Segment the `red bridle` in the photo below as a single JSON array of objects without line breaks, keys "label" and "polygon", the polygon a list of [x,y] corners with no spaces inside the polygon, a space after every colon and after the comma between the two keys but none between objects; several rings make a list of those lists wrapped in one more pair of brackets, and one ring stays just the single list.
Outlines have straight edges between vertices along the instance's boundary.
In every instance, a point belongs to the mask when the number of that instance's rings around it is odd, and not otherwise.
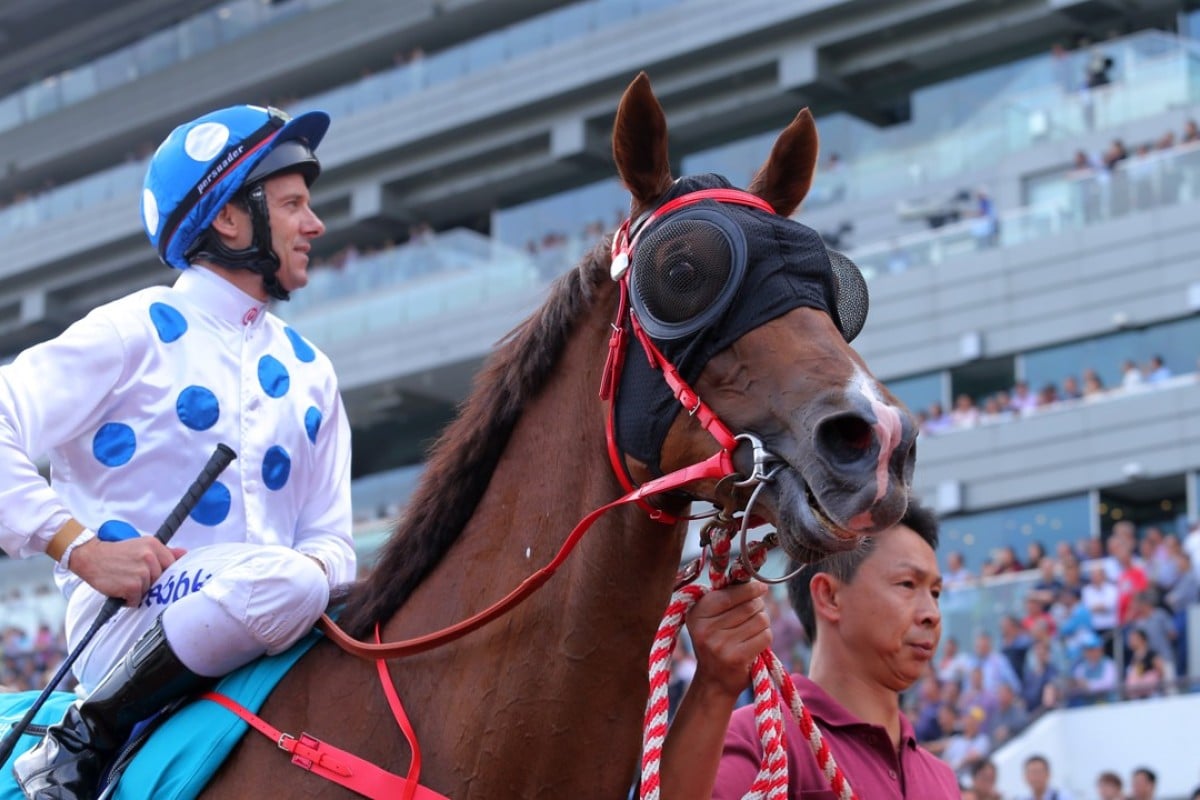
[{"label": "red bridle", "polygon": [[[654,482],[664,481],[678,486],[707,478],[720,479],[737,474],[732,458],[739,440],[682,377],[676,368],[661,352],[630,309],[628,280],[633,251],[642,233],[654,222],[676,211],[704,200],[748,206],[774,214],[775,210],[765,201],[757,196],[737,189],[716,188],[693,191],[675,198],[634,222],[632,218],[625,220],[614,236],[611,249],[613,259],[612,276],[619,284],[619,298],[599,393],[601,399],[609,403],[606,431],[609,458],[615,475],[626,493],[636,489],[617,440],[615,421],[616,394],[624,364],[627,341],[626,324],[640,343],[653,369],[658,369],[679,403],[714,438],[721,449],[709,459],[674,472]],[[680,520],[640,498],[636,501],[655,521],[670,525]]]},{"label": "red bridle", "polygon": [[[392,775],[348,753],[306,736],[303,741],[284,735],[239,706],[211,693],[208,697],[222,703],[280,744],[304,751],[292,761],[342,785],[350,786],[369,797],[442,797],[419,785],[420,750],[388,674],[384,660],[426,651],[452,641],[506,613],[543,585],[557,570],[594,522],[610,509],[634,501],[656,521],[670,526],[681,520],[649,504],[646,499],[704,479],[719,480],[738,475],[732,456],[740,440],[749,440],[755,447],[753,472],[736,485],[760,484],[771,479],[766,472],[767,454],[755,437],[746,434],[734,435],[683,378],[646,333],[630,308],[627,268],[639,233],[651,222],[681,208],[706,199],[744,205],[775,213],[768,203],[749,193],[730,189],[709,189],[689,193],[670,201],[641,219],[631,240],[631,221],[626,219],[614,237],[613,247],[613,276],[619,285],[619,299],[599,394],[610,406],[606,424],[607,449],[612,467],[626,494],[590,513],[576,525],[552,560],[491,606],[445,629],[399,642],[381,643],[370,644],[357,641],[345,633],[329,616],[323,615],[318,625],[332,641],[348,653],[375,661],[392,711],[414,750],[408,777]],[[677,400],[717,442],[719,451],[706,459],[635,487],[625,465],[616,437],[614,420],[616,392],[621,376],[627,343],[626,322],[654,368],[659,369]],[[763,542],[747,547],[744,534],[749,521],[749,506],[742,515],[743,554],[760,564],[765,554]],[[738,521],[728,517],[718,524],[730,530]],[[754,566],[747,561],[748,575],[758,576]],[[352,764],[361,777],[353,777]]]},{"label": "red bridle", "polygon": [[[601,398],[611,403],[607,423],[608,452],[613,469],[626,494],[592,511],[574,527],[553,559],[493,605],[454,625],[426,635],[387,644],[367,644],[351,638],[325,614],[318,624],[341,649],[365,659],[400,657],[432,649],[471,632],[509,611],[551,578],[592,524],[608,511],[631,501],[645,509],[653,520],[670,526],[681,520],[648,504],[645,499],[674,490],[700,480],[725,478],[738,475],[732,456],[740,440],[749,440],[755,447],[753,473],[737,485],[767,481],[767,455],[756,440],[747,434],[734,435],[679,374],[644,331],[629,308],[626,269],[618,273],[619,301],[600,389]],[[640,342],[652,366],[660,369],[676,398],[719,444],[719,451],[703,461],[672,472],[635,487],[626,470],[615,435],[612,408],[624,361],[626,344],[625,321]],[[669,202],[642,219],[641,230],[649,222],[682,207],[706,199],[749,206],[775,213],[765,201],[750,193],[729,189],[709,189],[689,193]],[[638,236],[629,239],[630,220],[625,221],[615,236],[612,252],[627,259]],[[743,519],[743,533],[750,520]]]}]

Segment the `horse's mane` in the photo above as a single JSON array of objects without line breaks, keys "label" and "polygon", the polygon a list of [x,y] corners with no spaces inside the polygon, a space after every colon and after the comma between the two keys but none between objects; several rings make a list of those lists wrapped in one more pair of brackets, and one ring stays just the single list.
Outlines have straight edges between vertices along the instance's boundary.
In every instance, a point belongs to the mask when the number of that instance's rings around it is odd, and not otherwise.
[{"label": "horse's mane", "polygon": [[474,381],[474,388],[453,420],[432,447],[427,467],[399,523],[382,549],[370,574],[350,589],[339,623],[352,635],[361,638],[369,634],[375,623],[392,617],[422,580],[437,566],[473,514],[525,406],[539,392],[555,368],[581,314],[591,303],[594,289],[607,277],[608,240],[597,245],[578,265],[555,281],[544,304],[503,339]]}]

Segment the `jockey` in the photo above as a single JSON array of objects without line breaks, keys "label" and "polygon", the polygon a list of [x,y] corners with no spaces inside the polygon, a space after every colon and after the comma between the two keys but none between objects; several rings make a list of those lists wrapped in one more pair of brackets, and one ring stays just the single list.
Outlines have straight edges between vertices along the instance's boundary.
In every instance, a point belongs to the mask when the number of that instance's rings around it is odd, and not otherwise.
[{"label": "jockey", "polygon": [[[81,653],[73,668],[84,699],[14,764],[14,773],[26,796],[43,800],[93,796],[100,776],[138,722],[261,655],[282,652],[307,632],[325,608],[331,587],[356,577],[351,525],[349,429],[332,367],[326,356],[266,308],[307,284],[311,242],[325,230],[310,204],[309,188],[321,170],[315,151],[330,122],[322,111],[291,118],[277,110],[246,105],[220,109],[175,128],[150,160],[140,205],[146,231],[162,262],[181,271],[172,285],[144,289],[98,307],[55,339],[33,346],[0,371],[0,545],[12,557],[50,556],[67,603],[67,643],[78,643],[109,596],[126,603]],[[153,536],[218,442],[232,446],[239,456],[203,496],[167,547]],[[51,465],[50,485],[37,472],[42,457]]]}]

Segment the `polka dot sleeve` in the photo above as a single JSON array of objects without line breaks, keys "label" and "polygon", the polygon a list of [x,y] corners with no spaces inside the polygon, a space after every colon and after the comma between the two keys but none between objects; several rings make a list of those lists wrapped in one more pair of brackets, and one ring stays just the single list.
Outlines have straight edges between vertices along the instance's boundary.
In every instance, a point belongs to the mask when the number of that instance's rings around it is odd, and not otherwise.
[{"label": "polka dot sleeve", "polygon": [[304,495],[308,498],[301,515],[296,538],[296,549],[318,559],[324,566],[331,585],[349,582],[355,578],[356,561],[351,532],[352,524],[350,485],[351,439],[349,426],[340,396],[335,389],[330,393],[332,403],[327,415],[322,415],[315,409],[309,409],[304,420],[307,436],[314,446],[318,466],[308,475]]},{"label": "polka dot sleeve", "polygon": [[[71,516],[67,509],[39,473],[35,462],[57,446],[99,426],[99,409],[121,379],[126,365],[126,345],[111,322],[101,313],[93,312],[56,338],[27,349],[10,364],[0,368],[0,547],[12,557],[29,557],[41,554],[57,529]],[[120,437],[117,432],[102,444],[120,452]]]}]

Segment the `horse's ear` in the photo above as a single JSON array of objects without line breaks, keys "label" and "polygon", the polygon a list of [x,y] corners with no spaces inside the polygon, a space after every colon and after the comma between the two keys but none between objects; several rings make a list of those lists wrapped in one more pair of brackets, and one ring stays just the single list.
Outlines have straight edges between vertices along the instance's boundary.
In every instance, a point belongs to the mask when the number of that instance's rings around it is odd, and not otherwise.
[{"label": "horse's ear", "polygon": [[613,154],[619,176],[632,195],[634,211],[647,208],[671,187],[672,179],[669,163],[667,125],[664,112],[652,90],[646,72],[640,72],[623,94],[616,113],[613,136]]},{"label": "horse's ear", "polygon": [[791,216],[810,189],[817,164],[819,144],[815,123],[809,110],[805,107],[778,137],[767,160],[750,183],[748,191],[767,201],[781,216]]}]

